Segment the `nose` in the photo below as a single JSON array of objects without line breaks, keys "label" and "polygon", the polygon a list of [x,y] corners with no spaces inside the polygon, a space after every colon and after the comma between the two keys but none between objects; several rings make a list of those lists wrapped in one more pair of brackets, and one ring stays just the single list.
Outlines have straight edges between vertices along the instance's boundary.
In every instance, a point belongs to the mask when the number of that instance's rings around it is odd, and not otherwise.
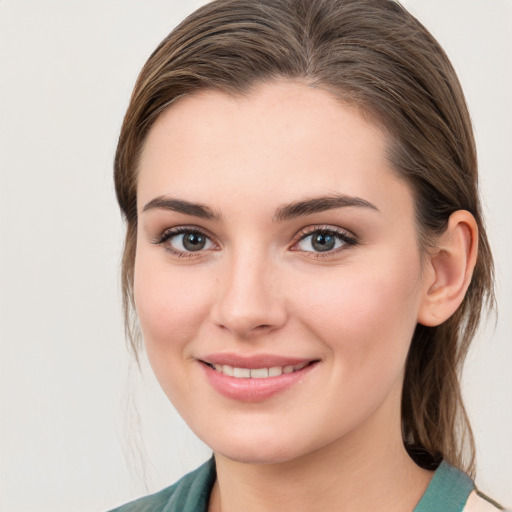
[{"label": "nose", "polygon": [[286,301],[279,276],[279,269],[264,257],[258,257],[246,250],[246,254],[239,254],[224,262],[224,267],[220,269],[218,294],[217,299],[211,310],[214,323],[238,338],[248,339],[258,335],[271,332],[280,328],[286,323],[287,317]]}]

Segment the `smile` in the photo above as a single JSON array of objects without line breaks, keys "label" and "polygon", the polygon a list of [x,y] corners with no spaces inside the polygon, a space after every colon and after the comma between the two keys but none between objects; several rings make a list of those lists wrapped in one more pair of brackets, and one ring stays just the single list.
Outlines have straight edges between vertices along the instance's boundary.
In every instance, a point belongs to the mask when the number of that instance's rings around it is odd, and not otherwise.
[{"label": "smile", "polygon": [[209,364],[210,367],[223,374],[230,377],[246,379],[265,379],[271,377],[278,377],[283,374],[289,374],[303,369],[310,363],[306,362],[296,365],[277,366],[258,368],[245,368],[235,367],[225,364]]},{"label": "smile", "polygon": [[223,354],[210,356],[199,360],[208,382],[216,392],[230,399],[243,402],[257,402],[265,400],[291,389],[304,380],[321,362],[317,359],[311,360],[287,358],[271,356],[256,356],[247,358]]}]

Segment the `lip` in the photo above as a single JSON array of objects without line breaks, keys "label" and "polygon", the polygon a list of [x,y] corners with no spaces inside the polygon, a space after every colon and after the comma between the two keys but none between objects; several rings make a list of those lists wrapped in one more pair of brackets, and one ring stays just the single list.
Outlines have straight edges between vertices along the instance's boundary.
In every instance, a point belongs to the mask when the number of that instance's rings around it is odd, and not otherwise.
[{"label": "lip", "polygon": [[[245,402],[256,402],[266,400],[291,388],[303,380],[318,364],[319,359],[294,358],[265,354],[244,356],[228,354],[213,354],[203,357],[198,360],[211,386],[219,393],[228,398]],[[284,373],[278,376],[261,379],[255,378],[239,378],[228,376],[216,370],[210,366],[215,364],[228,365],[239,368],[247,368],[251,369],[306,364],[305,367],[292,373]]]}]

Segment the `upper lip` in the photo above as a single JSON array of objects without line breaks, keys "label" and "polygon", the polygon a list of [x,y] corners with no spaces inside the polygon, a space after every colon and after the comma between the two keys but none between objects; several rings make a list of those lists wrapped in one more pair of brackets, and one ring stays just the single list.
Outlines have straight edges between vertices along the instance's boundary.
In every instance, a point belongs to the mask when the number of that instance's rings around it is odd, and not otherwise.
[{"label": "upper lip", "polygon": [[199,358],[199,360],[212,365],[218,364],[223,365],[227,365],[238,368],[247,368],[254,369],[259,368],[282,367],[290,365],[298,365],[319,360],[316,358],[305,358],[291,357],[268,354],[258,354],[247,356],[231,353],[218,353],[216,354],[210,354]]}]

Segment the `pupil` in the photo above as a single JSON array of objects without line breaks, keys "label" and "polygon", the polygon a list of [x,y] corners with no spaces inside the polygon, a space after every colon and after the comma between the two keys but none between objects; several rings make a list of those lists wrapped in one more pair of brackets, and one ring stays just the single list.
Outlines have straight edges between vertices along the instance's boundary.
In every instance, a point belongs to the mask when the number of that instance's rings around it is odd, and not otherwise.
[{"label": "pupil", "polygon": [[183,245],[187,250],[192,251],[197,251],[203,249],[205,245],[206,241],[205,237],[203,235],[195,233],[190,233],[183,236]]},{"label": "pupil", "polygon": [[319,233],[313,237],[312,241],[312,245],[314,249],[320,252],[325,252],[333,249],[335,245],[335,238],[332,234],[326,233]]}]

